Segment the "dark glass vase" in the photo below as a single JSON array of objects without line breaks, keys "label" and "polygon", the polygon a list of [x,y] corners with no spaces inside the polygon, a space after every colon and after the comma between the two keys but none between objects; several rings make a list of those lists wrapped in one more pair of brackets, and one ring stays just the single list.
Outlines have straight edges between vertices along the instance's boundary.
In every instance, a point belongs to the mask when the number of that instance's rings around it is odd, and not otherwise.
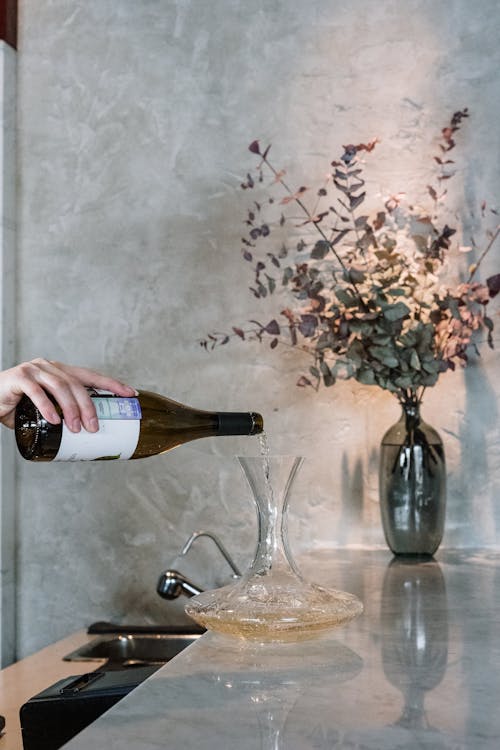
[{"label": "dark glass vase", "polygon": [[381,445],[379,477],[379,488],[382,523],[387,544],[395,555],[433,555],[438,548],[443,536],[446,504],[446,471],[443,444],[437,431],[421,419],[419,402],[414,398],[402,402],[402,415],[398,422],[385,433]]}]

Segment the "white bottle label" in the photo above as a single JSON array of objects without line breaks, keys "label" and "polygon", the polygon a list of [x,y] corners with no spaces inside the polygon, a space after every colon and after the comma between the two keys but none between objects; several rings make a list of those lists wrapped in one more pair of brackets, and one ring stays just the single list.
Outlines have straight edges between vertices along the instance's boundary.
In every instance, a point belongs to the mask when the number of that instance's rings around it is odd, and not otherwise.
[{"label": "white bottle label", "polygon": [[93,397],[99,422],[99,430],[95,433],[91,433],[82,428],[79,433],[72,433],[63,422],[61,441],[58,452],[53,460],[58,461],[75,461],[105,459],[129,459],[135,451],[138,443],[140,429],[141,411],[139,400],[135,398],[129,398],[115,397],[111,398]]}]

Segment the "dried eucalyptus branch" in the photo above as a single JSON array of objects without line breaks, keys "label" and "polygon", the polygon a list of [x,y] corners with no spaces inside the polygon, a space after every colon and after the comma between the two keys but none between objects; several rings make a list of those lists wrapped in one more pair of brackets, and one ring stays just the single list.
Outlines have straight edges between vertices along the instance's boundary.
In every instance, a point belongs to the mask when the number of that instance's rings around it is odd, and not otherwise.
[{"label": "dried eucalyptus branch", "polygon": [[[468,113],[467,109],[455,112],[440,134],[439,154],[433,157],[438,166],[437,185],[426,187],[433,204],[430,212],[406,204],[400,195],[391,197],[376,212],[359,213],[367,197],[360,154],[371,154],[379,140],[345,146],[340,159],[332,161],[328,178],[317,191],[311,206],[311,190],[303,185],[294,190],[285,179],[286,172],[276,168],[269,158],[270,145],[264,149],[254,140],[248,150],[260,159],[255,171],[250,171],[241,186],[244,191],[254,191],[257,186],[263,187],[265,171],[273,177],[265,199],[254,199],[244,220],[248,231],[242,239],[242,257],[251,265],[254,280],[249,289],[258,300],[281,291],[291,299],[269,323],[251,320],[251,329],[233,325],[231,332],[211,333],[199,342],[206,350],[227,344],[233,337],[261,342],[268,337],[272,349],[285,344],[306,351],[313,357],[313,363],[299,379],[298,386],[332,386],[338,378],[350,378],[394,392],[401,401],[420,399],[424,388],[434,385],[442,372],[468,363],[468,347],[476,348],[475,335],[485,329],[489,346],[493,347],[493,322],[487,314],[487,304],[500,290],[500,274],[487,278],[485,285],[473,280],[499,235],[498,225],[475,264],[470,267],[467,282],[452,286],[443,285],[442,277],[456,230],[440,219],[447,191],[442,185],[455,174],[450,152],[456,147],[456,135]],[[293,237],[299,232],[301,238],[294,244]],[[289,211],[298,208],[298,215]]]}]

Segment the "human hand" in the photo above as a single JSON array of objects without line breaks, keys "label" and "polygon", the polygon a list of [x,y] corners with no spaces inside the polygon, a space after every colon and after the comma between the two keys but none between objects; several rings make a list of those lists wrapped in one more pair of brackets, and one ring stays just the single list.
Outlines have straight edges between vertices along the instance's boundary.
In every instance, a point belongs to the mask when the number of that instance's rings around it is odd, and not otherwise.
[{"label": "human hand", "polygon": [[38,358],[0,372],[0,422],[10,428],[14,427],[15,408],[25,393],[30,398],[46,420],[53,424],[59,424],[61,419],[53,403],[47,394],[51,394],[61,408],[65,424],[73,432],[79,432],[82,426],[89,432],[98,432],[98,421],[94,405],[86,389],[87,386],[103,389],[124,397],[133,397],[136,393],[135,389],[116,380],[89,369]]}]

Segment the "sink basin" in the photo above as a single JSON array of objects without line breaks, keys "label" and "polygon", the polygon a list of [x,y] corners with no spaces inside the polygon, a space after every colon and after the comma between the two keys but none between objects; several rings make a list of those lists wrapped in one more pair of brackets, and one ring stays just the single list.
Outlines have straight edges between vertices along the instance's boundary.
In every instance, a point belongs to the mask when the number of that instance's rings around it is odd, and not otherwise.
[{"label": "sink basin", "polygon": [[116,634],[95,638],[64,657],[65,661],[98,661],[107,660],[108,664],[123,667],[166,663],[199,638],[201,634],[164,634],[158,635]]}]

